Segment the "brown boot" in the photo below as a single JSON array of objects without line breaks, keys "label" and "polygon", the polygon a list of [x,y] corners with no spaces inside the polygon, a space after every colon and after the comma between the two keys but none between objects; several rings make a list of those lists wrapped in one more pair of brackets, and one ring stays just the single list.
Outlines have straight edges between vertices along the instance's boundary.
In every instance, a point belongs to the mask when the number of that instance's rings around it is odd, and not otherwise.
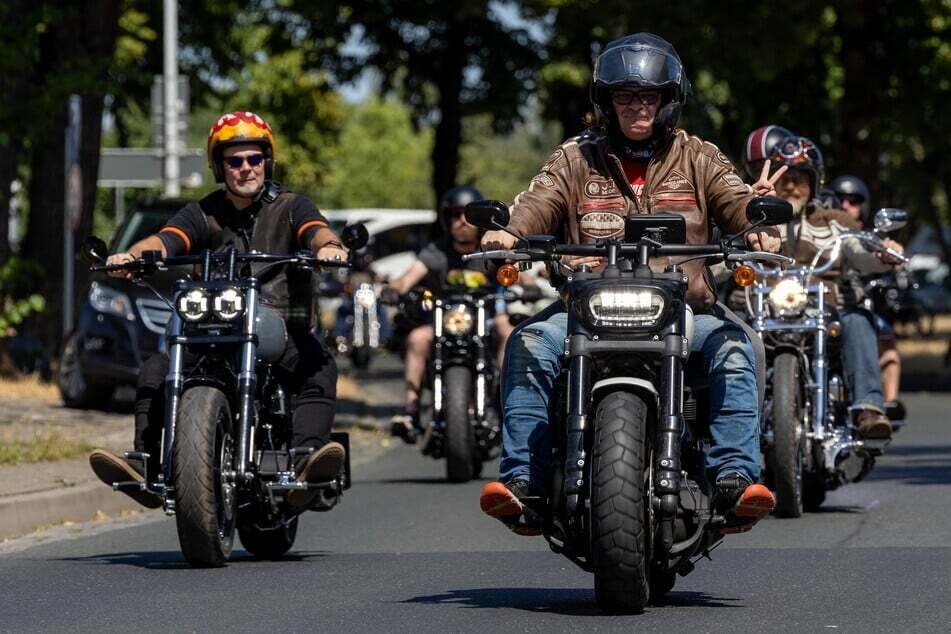
[{"label": "brown boot", "polygon": [[[346,454],[344,447],[339,443],[331,441],[321,447],[309,455],[299,469],[298,482],[328,482],[338,477],[343,467]],[[320,491],[316,490],[294,489],[290,491],[286,497],[289,505],[300,508],[308,506]]]},{"label": "brown boot", "polygon": [[[89,462],[92,469],[99,479],[111,487],[115,482],[144,482],[144,476],[124,459],[108,451],[101,449],[94,449],[89,456]],[[148,490],[126,490],[121,491],[147,508],[155,509],[162,507],[162,498]]]},{"label": "brown boot", "polygon": [[892,426],[888,418],[883,413],[870,409],[864,409],[858,415],[856,424],[859,436],[864,439],[877,440],[890,440],[892,437]]}]

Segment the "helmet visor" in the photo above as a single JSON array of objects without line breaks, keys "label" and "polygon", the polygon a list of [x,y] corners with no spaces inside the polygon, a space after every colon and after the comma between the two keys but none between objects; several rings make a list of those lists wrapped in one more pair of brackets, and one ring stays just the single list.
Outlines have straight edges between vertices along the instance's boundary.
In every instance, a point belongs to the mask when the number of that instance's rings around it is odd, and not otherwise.
[{"label": "helmet visor", "polygon": [[603,87],[642,86],[660,87],[681,82],[683,70],[681,64],[676,56],[652,46],[617,46],[606,51],[597,59],[594,75],[595,84]]}]

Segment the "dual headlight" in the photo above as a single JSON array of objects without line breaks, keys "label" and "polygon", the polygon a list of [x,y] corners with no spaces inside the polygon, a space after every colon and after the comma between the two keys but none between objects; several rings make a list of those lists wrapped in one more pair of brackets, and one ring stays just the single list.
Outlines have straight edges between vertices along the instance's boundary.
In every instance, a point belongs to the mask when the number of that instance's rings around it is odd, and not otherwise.
[{"label": "dual headlight", "polygon": [[666,306],[666,296],[659,291],[651,288],[623,287],[606,287],[594,291],[588,298],[587,304],[591,317],[602,326],[631,327],[647,327],[655,325],[663,313]]},{"label": "dual headlight", "polygon": [[806,306],[808,297],[805,287],[795,278],[788,277],[780,280],[777,284],[768,294],[768,300],[775,314],[780,317],[787,317],[798,316]]},{"label": "dual headlight", "polygon": [[464,304],[458,304],[445,308],[443,315],[443,328],[446,333],[453,335],[465,335],[472,331],[474,323],[474,316],[470,308]]},{"label": "dual headlight", "polygon": [[244,297],[242,292],[236,288],[230,287],[214,293],[202,288],[193,288],[181,294],[178,299],[177,304],[178,313],[185,321],[194,323],[204,320],[211,314],[224,321],[232,321],[244,313]]}]

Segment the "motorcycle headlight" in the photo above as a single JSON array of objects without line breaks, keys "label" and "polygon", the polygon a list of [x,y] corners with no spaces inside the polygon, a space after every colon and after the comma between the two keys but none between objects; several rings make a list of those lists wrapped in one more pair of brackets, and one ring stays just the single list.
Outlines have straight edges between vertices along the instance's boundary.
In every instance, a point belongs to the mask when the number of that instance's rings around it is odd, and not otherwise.
[{"label": "motorcycle headlight", "polygon": [[459,304],[446,309],[443,316],[443,328],[446,333],[453,335],[461,335],[469,333],[473,329],[474,317],[470,310],[464,305]]},{"label": "motorcycle headlight", "polygon": [[135,316],[131,307],[131,302],[127,294],[118,291],[98,283],[93,282],[90,288],[88,298],[91,305],[94,309],[100,312],[115,315],[130,321],[135,321]]},{"label": "motorcycle headlight", "polygon": [[363,309],[370,310],[374,305],[376,298],[374,290],[370,287],[362,287],[355,292],[354,297],[356,304]]},{"label": "motorcycle headlight", "polygon": [[664,295],[652,289],[642,288],[614,288],[608,287],[594,291],[588,299],[588,308],[593,318],[604,326],[649,326],[655,324],[663,313],[666,303]]},{"label": "motorcycle headlight", "polygon": [[183,319],[189,322],[196,322],[202,320],[208,315],[210,306],[210,298],[206,290],[199,288],[194,288],[182,294],[179,298],[177,304],[177,308],[180,315]]},{"label": "motorcycle headlight", "polygon": [[798,280],[793,278],[784,278],[778,282],[776,286],[769,292],[768,301],[778,316],[782,317],[799,315],[806,305],[808,299],[806,290]]},{"label": "motorcycle headlight", "polygon": [[225,289],[215,296],[213,300],[213,310],[215,315],[221,319],[227,321],[233,320],[242,314],[244,310],[244,298],[242,293],[239,289],[231,287]]}]

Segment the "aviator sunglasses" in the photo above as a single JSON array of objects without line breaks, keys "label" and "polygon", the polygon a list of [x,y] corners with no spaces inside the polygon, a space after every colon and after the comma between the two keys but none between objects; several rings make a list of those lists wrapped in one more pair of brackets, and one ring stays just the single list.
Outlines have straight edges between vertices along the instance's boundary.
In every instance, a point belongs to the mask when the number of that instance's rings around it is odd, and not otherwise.
[{"label": "aviator sunglasses", "polygon": [[240,168],[245,161],[251,167],[257,167],[263,162],[264,158],[263,154],[257,153],[245,156],[231,156],[223,159],[228,166],[234,169]]}]

